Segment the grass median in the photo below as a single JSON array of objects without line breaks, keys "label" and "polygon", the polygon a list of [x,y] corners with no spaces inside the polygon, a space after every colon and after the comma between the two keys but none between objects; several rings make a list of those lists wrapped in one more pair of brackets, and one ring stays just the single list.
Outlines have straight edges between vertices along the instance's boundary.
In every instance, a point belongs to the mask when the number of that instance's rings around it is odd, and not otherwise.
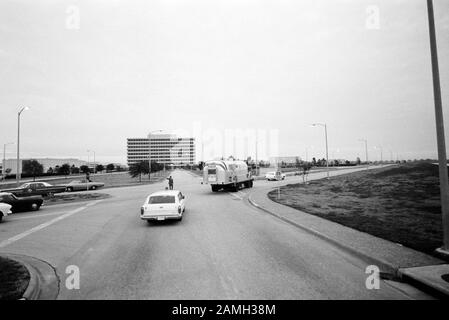
[{"label": "grass median", "polygon": [[26,290],[30,279],[29,273],[25,266],[18,262],[4,257],[0,257],[0,300],[17,300],[21,298]]},{"label": "grass median", "polygon": [[276,190],[269,192],[269,199],[294,208],[341,224],[406,246],[427,253],[431,253],[437,248],[441,246],[443,238],[438,171],[438,166],[431,163],[411,163],[384,168],[358,172],[320,180],[312,181],[308,184],[292,184],[280,188],[280,193]]}]

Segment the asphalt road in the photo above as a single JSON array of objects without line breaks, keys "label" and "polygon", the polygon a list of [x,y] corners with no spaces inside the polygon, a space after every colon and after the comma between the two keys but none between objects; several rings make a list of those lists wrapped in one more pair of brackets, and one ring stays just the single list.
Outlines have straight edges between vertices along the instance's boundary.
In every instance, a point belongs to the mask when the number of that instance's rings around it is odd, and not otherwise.
[{"label": "asphalt road", "polygon": [[[42,207],[40,211],[16,214],[8,217],[0,225],[0,253],[6,252],[29,255],[45,260],[55,267],[61,280],[59,299],[405,299],[426,297],[418,291],[405,285],[394,285],[390,282],[381,281],[380,290],[368,290],[365,285],[367,274],[365,274],[366,263],[314,236],[251,206],[247,201],[247,193],[252,189],[245,189],[235,193],[222,192],[212,193],[209,186],[200,184],[200,178],[184,171],[174,171],[175,189],[180,189],[186,196],[186,212],[182,222],[166,222],[149,224],[139,219],[140,207],[148,193],[165,188],[165,183],[103,190],[113,196],[105,200]],[[65,287],[66,267],[76,265],[80,271],[80,290],[69,290]],[[268,184],[282,184],[278,182],[256,181],[254,189]],[[287,181],[293,181],[299,177],[287,177]],[[322,172],[310,177],[324,176]]]}]

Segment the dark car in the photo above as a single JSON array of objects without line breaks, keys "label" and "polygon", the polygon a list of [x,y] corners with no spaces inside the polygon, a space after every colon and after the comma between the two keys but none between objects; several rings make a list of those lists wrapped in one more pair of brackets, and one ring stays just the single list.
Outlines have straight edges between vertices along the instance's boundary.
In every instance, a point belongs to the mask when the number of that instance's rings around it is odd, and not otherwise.
[{"label": "dark car", "polygon": [[0,192],[7,192],[12,193],[17,196],[20,197],[36,195],[47,196],[57,193],[65,192],[66,189],[65,186],[54,186],[48,183],[44,182],[29,182],[24,184],[17,188],[6,189],[0,190]]},{"label": "dark car", "polygon": [[43,203],[43,200],[41,196],[18,197],[11,193],[1,192],[0,195],[0,203],[6,203],[12,206],[11,210],[13,213],[21,211],[36,211],[40,208]]}]

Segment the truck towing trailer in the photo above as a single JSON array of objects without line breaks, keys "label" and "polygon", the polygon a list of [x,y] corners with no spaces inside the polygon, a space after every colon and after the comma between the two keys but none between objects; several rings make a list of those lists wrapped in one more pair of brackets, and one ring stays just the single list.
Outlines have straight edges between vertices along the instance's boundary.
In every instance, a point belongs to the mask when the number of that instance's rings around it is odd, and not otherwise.
[{"label": "truck towing trailer", "polygon": [[249,170],[247,165],[244,161],[236,160],[215,160],[211,161],[207,161],[203,169],[203,184],[210,184],[213,192],[216,192],[222,189],[236,191],[242,187],[251,188],[253,185],[253,178]]}]

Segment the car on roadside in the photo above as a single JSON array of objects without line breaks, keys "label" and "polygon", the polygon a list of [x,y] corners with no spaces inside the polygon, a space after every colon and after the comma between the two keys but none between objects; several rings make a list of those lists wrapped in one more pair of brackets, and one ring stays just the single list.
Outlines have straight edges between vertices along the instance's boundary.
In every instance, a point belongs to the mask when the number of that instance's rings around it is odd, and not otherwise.
[{"label": "car on roadside", "polygon": [[39,195],[46,197],[54,194],[59,193],[65,192],[66,189],[65,186],[55,186],[45,182],[29,182],[23,184],[17,188],[4,189],[0,190],[0,192],[7,192],[12,193],[17,196],[20,197]]},{"label": "car on roadside", "polygon": [[66,189],[67,192],[80,191],[91,190],[95,190],[104,186],[104,183],[100,182],[92,182],[85,180],[74,180],[69,183],[64,185]]},{"label": "car on roadside", "polygon": [[149,222],[152,220],[161,221],[171,219],[173,219],[181,221],[186,208],[185,205],[185,196],[178,190],[165,190],[150,194],[146,199],[144,203],[141,208],[140,217],[142,220],[146,220]]},{"label": "car on roadside", "polygon": [[0,201],[0,222],[2,221],[3,217],[5,217],[12,213],[11,210],[11,205],[5,203],[1,203]]},{"label": "car on roadside", "polygon": [[35,211],[39,210],[43,203],[43,199],[42,196],[36,196],[18,197],[11,193],[4,192],[0,192],[0,202],[8,204],[12,206],[11,210],[13,213],[23,211]]},{"label": "car on roadside", "polygon": [[285,174],[279,171],[275,171],[271,172],[268,172],[265,174],[265,178],[269,181],[275,181],[284,180],[286,176]]}]

